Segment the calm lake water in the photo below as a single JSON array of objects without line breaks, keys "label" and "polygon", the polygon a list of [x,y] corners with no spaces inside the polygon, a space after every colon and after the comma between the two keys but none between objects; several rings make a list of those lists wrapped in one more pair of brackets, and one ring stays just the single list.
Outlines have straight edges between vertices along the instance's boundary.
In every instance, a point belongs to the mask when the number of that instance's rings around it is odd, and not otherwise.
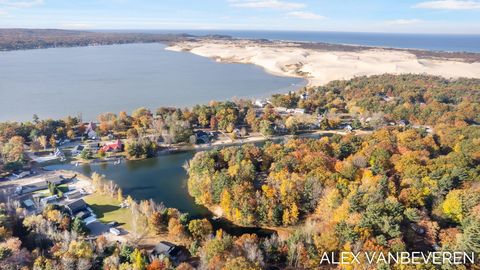
[{"label": "calm lake water", "polygon": [[202,216],[208,214],[208,210],[196,204],[193,198],[188,194],[187,183],[187,175],[183,165],[192,158],[195,152],[191,151],[176,153],[165,155],[150,159],[137,161],[127,161],[117,165],[110,163],[100,163],[75,166],[70,164],[48,166],[47,169],[51,170],[58,169],[73,170],[89,176],[94,172],[105,175],[107,179],[113,180],[122,190],[125,195],[130,195],[137,200],[152,199],[157,202],[161,202],[168,207],[173,207],[194,216]]},{"label": "calm lake water", "polygon": [[270,236],[273,232],[267,229],[237,226],[224,219],[212,220],[212,214],[205,208],[196,204],[194,200],[188,193],[187,183],[188,177],[183,165],[195,155],[196,151],[186,151],[184,152],[161,155],[155,158],[137,161],[126,161],[118,165],[110,163],[100,163],[75,166],[71,164],[63,164],[47,166],[46,169],[51,170],[62,169],[75,171],[89,176],[94,172],[105,175],[107,179],[111,180],[121,187],[125,196],[129,195],[136,200],[152,199],[157,202],[162,203],[167,207],[171,207],[179,209],[182,213],[188,213],[190,218],[208,218],[215,229],[222,229],[232,235],[241,235],[245,233],[255,233],[261,236]]},{"label": "calm lake water", "polygon": [[160,106],[191,106],[197,104],[207,103],[212,100],[224,100],[236,97],[250,97],[267,96],[272,93],[285,92],[297,89],[305,84],[304,79],[279,77],[268,74],[261,68],[253,65],[218,63],[210,59],[187,53],[166,51],[163,44],[131,44],[106,46],[44,49],[22,51],[0,52],[0,121],[15,120],[31,120],[34,113],[43,118],[62,118],[68,115],[82,115],[84,120],[95,120],[97,115],[104,112],[132,111],[137,108],[145,106],[154,110]]}]

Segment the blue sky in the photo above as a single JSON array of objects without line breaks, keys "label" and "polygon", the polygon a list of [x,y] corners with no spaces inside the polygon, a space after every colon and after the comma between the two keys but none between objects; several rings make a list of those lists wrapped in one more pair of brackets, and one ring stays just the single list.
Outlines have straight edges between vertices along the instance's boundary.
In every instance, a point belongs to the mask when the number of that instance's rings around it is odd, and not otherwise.
[{"label": "blue sky", "polygon": [[480,34],[480,0],[311,0],[0,0],[0,28],[20,27],[33,28],[100,29],[217,29],[240,30],[292,30],[315,31],[388,32],[419,33],[455,33],[462,34],[469,33]]}]

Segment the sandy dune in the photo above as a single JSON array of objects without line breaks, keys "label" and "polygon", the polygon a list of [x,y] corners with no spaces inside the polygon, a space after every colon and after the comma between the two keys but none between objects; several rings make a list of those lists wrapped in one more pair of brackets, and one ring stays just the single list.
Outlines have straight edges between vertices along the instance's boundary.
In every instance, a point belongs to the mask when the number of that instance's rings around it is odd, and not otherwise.
[{"label": "sandy dune", "polygon": [[404,51],[373,48],[360,51],[334,51],[318,50],[303,48],[297,43],[280,42],[266,43],[247,40],[208,40],[181,42],[172,45],[166,50],[179,51],[189,51],[194,54],[215,59],[219,61],[242,63],[250,63],[263,67],[266,71],[276,75],[308,78],[310,85],[323,85],[333,80],[344,79],[350,79],[356,76],[381,74],[388,73],[394,74],[413,73],[423,73],[451,78],[465,77],[470,78],[480,78],[480,62],[468,63],[457,60],[418,59],[414,54]]}]

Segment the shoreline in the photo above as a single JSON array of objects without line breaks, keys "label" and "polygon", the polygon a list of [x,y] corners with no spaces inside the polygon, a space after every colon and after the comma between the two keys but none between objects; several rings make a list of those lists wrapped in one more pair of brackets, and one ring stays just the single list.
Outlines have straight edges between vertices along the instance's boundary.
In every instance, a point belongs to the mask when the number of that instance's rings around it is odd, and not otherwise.
[{"label": "shoreline", "polygon": [[[324,43],[310,43],[275,41],[268,41],[245,39],[197,39],[189,41],[177,41],[164,49],[179,52],[189,52],[196,55],[209,58],[219,62],[253,64],[261,67],[267,72],[273,75],[300,78],[305,78],[308,82],[307,86],[321,86],[336,80],[347,80],[359,76],[368,76],[384,74],[426,74],[444,77],[448,79],[464,78],[480,78],[480,54],[470,53],[453,54],[452,57],[444,57],[445,53],[404,49],[389,49],[374,47],[337,45]],[[465,55],[465,58],[459,58],[458,55]],[[467,55],[474,55],[471,60]],[[341,46],[350,48],[345,49]]]},{"label": "shoreline", "polygon": [[[78,165],[93,164],[109,164],[116,161],[121,160],[121,162],[130,161],[141,161],[159,157],[160,156],[192,151],[204,151],[213,149],[219,147],[239,146],[249,144],[262,143],[268,141],[278,141],[295,138],[304,139],[333,135],[339,135],[344,136],[349,133],[344,130],[312,130],[311,132],[307,132],[295,134],[289,134],[266,137],[258,135],[242,139],[237,139],[234,141],[228,141],[228,139],[219,140],[209,144],[193,145],[176,145],[159,151],[155,157],[150,158],[128,159],[123,155],[112,158],[100,159],[96,159],[85,161],[73,160],[69,160],[68,164],[74,165],[74,164],[78,163]],[[360,136],[371,134],[374,131],[366,130],[356,130],[351,133]],[[63,163],[54,163],[47,166],[61,164]]]}]

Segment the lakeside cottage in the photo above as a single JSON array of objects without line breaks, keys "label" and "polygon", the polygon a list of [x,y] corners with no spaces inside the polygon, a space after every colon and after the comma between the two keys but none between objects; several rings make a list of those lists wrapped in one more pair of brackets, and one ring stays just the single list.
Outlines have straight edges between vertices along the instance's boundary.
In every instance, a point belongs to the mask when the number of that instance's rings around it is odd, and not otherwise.
[{"label": "lakeside cottage", "polygon": [[101,151],[106,152],[119,152],[123,151],[123,145],[121,141],[119,140],[117,140],[113,143],[104,145],[104,146],[100,148]]}]

